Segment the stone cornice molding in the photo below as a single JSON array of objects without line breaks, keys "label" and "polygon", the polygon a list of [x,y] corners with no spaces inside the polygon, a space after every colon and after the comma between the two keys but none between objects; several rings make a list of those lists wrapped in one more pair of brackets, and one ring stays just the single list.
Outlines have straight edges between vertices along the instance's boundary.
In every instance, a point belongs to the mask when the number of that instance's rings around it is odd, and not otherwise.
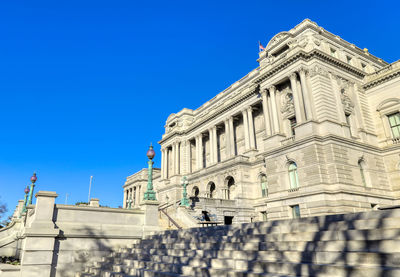
[{"label": "stone cornice molding", "polygon": [[363,85],[363,89],[366,90],[370,89],[379,85],[390,81],[400,76],[400,70],[396,71],[395,71],[389,74],[383,75],[383,76],[376,79]]},{"label": "stone cornice molding", "polygon": [[320,26],[316,23],[306,18],[305,20],[290,30],[294,37],[296,37],[306,29],[310,29],[315,31],[319,34],[317,35],[330,40],[331,40],[338,44],[344,48],[355,52],[363,58],[375,63],[379,63],[383,66],[388,64],[388,63],[377,57],[369,53],[367,55],[364,50],[356,46],[355,45],[344,40],[338,36],[331,33]]},{"label": "stone cornice molding", "polygon": [[[230,96],[232,101],[228,106],[221,105],[215,108],[212,113],[210,112],[205,113],[204,118],[197,122],[193,122],[185,131],[173,131],[165,135],[158,143],[163,143],[170,139],[171,137],[184,135],[215,118],[215,116],[223,113],[234,108],[236,106],[250,98],[254,95],[254,90],[251,90],[250,87],[254,89],[259,85],[284,70],[289,66],[300,60],[307,62],[312,59],[315,58],[321,61],[337,67],[359,79],[365,78],[365,72],[335,58],[334,58],[318,49],[315,49],[309,53],[307,53],[302,50],[284,60],[277,60],[274,64],[273,68],[263,73],[259,76],[255,76],[251,86],[240,90],[230,92],[235,94],[234,96]],[[206,108],[211,109],[215,103],[215,106],[219,104],[217,101]],[[309,72],[310,76],[313,73]]]}]

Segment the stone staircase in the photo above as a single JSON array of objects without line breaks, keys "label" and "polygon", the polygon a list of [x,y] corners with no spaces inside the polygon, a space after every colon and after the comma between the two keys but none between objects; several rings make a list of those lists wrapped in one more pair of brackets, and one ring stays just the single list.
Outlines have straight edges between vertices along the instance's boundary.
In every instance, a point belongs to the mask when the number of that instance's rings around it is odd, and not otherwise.
[{"label": "stone staircase", "polygon": [[85,272],[75,274],[76,277],[100,276],[105,277],[152,276],[270,276],[330,276],[334,277],[373,276],[400,276],[400,209],[385,210],[341,215],[334,215],[287,220],[261,222],[236,225],[166,231],[146,238],[137,243],[126,248],[122,248],[99,261],[87,266]]}]

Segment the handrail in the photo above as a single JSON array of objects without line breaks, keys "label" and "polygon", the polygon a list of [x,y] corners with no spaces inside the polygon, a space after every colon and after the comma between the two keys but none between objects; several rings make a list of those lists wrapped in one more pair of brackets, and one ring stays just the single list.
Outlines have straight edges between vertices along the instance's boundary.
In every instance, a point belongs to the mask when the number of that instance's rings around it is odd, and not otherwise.
[{"label": "handrail", "polygon": [[182,227],[170,217],[164,209],[160,209],[159,211],[163,213],[170,221],[171,222],[179,229],[182,229]]},{"label": "handrail", "polygon": [[174,205],[175,204],[180,203],[181,200],[177,200],[176,202],[170,203],[166,203],[165,206],[160,206],[158,210],[160,210],[158,211],[164,210]]}]

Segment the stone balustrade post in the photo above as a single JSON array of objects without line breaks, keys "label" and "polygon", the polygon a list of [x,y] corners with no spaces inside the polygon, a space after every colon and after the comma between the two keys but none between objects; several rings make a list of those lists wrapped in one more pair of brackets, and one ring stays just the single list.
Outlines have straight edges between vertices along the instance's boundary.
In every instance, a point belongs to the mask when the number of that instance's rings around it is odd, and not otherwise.
[{"label": "stone balustrade post", "polygon": [[[49,277],[53,275],[55,270],[52,266],[55,242],[55,237],[59,234],[59,230],[55,228],[53,218],[55,203],[55,199],[58,195],[54,192],[44,191],[40,191],[35,195],[37,199],[31,223],[25,228],[24,237],[22,244],[21,271],[21,276],[40,277]],[[29,208],[28,213],[33,209]]]}]

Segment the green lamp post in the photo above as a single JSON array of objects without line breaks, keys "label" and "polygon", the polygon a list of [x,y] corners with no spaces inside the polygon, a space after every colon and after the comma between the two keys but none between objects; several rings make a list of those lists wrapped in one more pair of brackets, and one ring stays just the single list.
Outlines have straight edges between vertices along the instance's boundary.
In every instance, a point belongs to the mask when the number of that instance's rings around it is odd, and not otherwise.
[{"label": "green lamp post", "polygon": [[183,186],[183,195],[180,205],[182,206],[189,207],[189,205],[190,207],[189,200],[187,197],[187,189],[188,181],[186,176],[184,176],[181,181],[181,185]]},{"label": "green lamp post", "polygon": [[33,194],[34,189],[36,180],[37,180],[36,174],[34,171],[33,175],[30,180],[31,180],[31,182],[29,194],[28,201],[26,205],[27,206],[31,204],[32,204],[32,200]]},{"label": "green lamp post", "polygon": [[144,194],[144,200],[154,200],[155,202],[156,198],[155,192],[153,189],[152,174],[154,161],[153,163],[152,159],[154,158],[155,154],[155,152],[152,145],[150,145],[149,149],[147,152],[147,157],[149,158],[148,165],[148,179],[147,190]]},{"label": "green lamp post", "polygon": [[24,189],[24,193],[25,193],[23,206],[21,212],[20,216],[21,218],[22,214],[26,212],[26,208],[27,204],[28,196],[30,189],[29,190],[29,185]]}]

